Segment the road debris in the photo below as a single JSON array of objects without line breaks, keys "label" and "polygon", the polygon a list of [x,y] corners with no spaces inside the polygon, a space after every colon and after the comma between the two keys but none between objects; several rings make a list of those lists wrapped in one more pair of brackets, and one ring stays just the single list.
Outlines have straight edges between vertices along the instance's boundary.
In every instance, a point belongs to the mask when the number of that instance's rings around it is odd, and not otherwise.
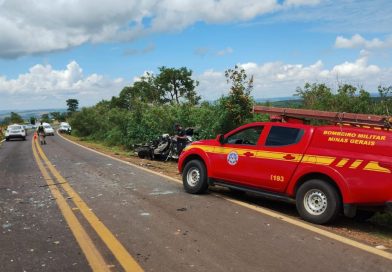
[{"label": "road debris", "polygon": [[151,195],[165,195],[172,194],[175,192],[171,191],[162,191],[154,190],[154,192],[148,194]]},{"label": "road debris", "polygon": [[38,186],[40,187],[47,187],[55,185],[53,186],[57,185],[60,185],[65,183],[67,182],[57,182],[59,183],[55,183],[42,185]]},{"label": "road debris", "polygon": [[381,250],[387,250],[388,248],[383,245],[378,245],[374,248]]},{"label": "road debris", "polygon": [[6,223],[2,225],[3,229],[7,229],[11,227],[13,225],[7,221]]}]

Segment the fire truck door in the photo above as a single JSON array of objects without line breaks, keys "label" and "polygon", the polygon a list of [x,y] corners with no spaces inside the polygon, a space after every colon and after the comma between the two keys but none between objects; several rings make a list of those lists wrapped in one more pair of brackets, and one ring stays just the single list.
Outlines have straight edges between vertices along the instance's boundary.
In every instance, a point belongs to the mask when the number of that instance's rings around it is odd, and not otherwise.
[{"label": "fire truck door", "polygon": [[247,186],[254,174],[250,170],[252,163],[255,158],[256,154],[260,147],[258,145],[259,139],[264,127],[262,126],[252,126],[254,127],[249,127],[228,136],[223,145],[219,147],[217,147],[211,156],[211,161],[214,168],[214,178],[220,179],[228,181],[233,181]]},{"label": "fire truck door", "polygon": [[273,125],[270,129],[267,137],[261,149],[260,148],[256,155],[257,161],[254,167],[257,171],[257,186],[262,188],[279,192],[283,192],[291,178],[299,163],[305,150],[307,141],[304,141],[306,130],[301,128],[290,127],[279,125]]}]

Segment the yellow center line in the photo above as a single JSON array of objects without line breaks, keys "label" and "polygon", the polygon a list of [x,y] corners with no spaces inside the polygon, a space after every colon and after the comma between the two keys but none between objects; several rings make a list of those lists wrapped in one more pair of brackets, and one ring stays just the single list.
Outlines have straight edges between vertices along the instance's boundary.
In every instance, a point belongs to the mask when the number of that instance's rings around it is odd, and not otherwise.
[{"label": "yellow center line", "polygon": [[75,215],[65,199],[62,195],[58,188],[55,186],[54,182],[45,168],[38,155],[34,144],[35,140],[33,140],[32,143],[33,154],[37,164],[52,194],[55,199],[58,206],[71,230],[74,236],[85,256],[89,264],[93,271],[98,271],[109,272],[110,270],[106,264],[104,259],[95,246],[93,242]]},{"label": "yellow center line", "polygon": [[37,148],[40,155],[51,172],[61,185],[66,193],[70,196],[72,200],[79,210],[109,249],[121,265],[126,272],[139,272],[143,271],[143,270],[133,257],[129,253],[121,243],[92,211],[76,192],[73,189],[69,184],[60,174],[54,167],[50,162],[40,146],[37,143]]}]

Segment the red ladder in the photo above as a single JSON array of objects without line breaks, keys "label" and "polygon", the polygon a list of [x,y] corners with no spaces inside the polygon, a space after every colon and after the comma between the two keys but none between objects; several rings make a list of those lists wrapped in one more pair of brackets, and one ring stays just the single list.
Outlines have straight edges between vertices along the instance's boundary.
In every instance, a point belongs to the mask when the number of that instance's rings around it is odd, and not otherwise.
[{"label": "red ladder", "polygon": [[323,120],[331,122],[337,124],[347,124],[351,125],[377,127],[388,128],[392,128],[392,116],[382,116],[378,115],[362,114],[339,112],[331,112],[315,110],[298,109],[286,108],[282,108],[262,106],[253,106],[253,113],[259,113],[268,114],[271,116],[275,115],[280,117],[282,121],[289,121],[293,118],[297,120],[314,119],[319,120]]}]

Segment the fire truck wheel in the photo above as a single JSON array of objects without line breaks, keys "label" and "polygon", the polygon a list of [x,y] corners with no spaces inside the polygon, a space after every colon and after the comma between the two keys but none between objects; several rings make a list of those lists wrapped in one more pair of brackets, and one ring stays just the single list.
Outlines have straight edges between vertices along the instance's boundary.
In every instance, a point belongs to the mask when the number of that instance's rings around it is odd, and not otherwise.
[{"label": "fire truck wheel", "polygon": [[297,209],[300,215],[304,220],[317,224],[326,224],[332,222],[336,218],[339,213],[341,209],[341,199],[339,194],[333,186],[326,182],[322,180],[317,179],[313,179],[308,181],[301,185],[301,186],[298,190],[296,198],[296,203]]},{"label": "fire truck wheel", "polygon": [[208,187],[206,169],[204,163],[199,160],[190,160],[185,166],[183,172],[183,185],[186,192],[193,194],[200,194],[204,193],[207,189]]}]

